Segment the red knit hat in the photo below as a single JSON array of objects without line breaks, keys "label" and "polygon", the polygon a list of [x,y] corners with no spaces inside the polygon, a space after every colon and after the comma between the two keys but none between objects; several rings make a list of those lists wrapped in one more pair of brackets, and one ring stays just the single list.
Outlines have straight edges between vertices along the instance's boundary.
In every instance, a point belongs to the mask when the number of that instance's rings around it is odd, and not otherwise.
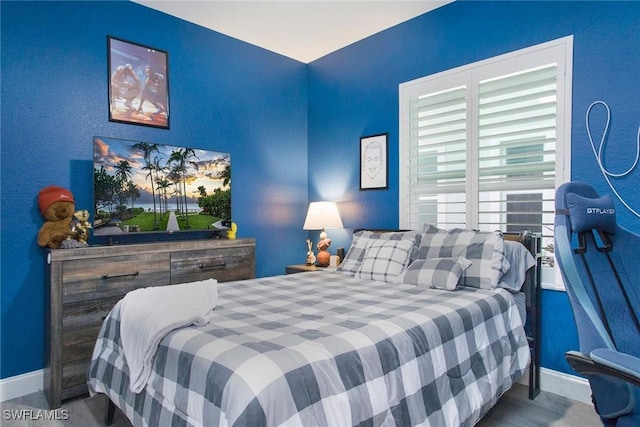
[{"label": "red knit hat", "polygon": [[49,206],[55,202],[60,201],[64,201],[68,202],[75,203],[72,193],[68,190],[64,188],[57,186],[52,185],[44,188],[39,192],[38,197],[38,205],[43,215],[46,210]]}]

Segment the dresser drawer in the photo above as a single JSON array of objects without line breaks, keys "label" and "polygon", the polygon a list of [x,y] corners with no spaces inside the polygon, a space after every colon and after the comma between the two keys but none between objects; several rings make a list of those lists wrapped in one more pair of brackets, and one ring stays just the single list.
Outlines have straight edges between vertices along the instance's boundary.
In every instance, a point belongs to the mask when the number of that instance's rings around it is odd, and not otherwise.
[{"label": "dresser drawer", "polygon": [[63,303],[123,295],[131,290],[143,287],[165,285],[169,284],[170,253],[152,253],[104,258],[84,259],[64,261],[62,266],[63,272]]},{"label": "dresser drawer", "polygon": [[86,342],[95,343],[98,334],[104,320],[113,307],[123,296],[118,297],[90,300],[79,302],[64,304],[62,312],[62,343],[63,347],[75,346]]},{"label": "dresser drawer", "polygon": [[[90,364],[90,358],[78,360],[62,364],[62,374],[61,385],[63,397],[65,393],[65,388],[68,392],[70,390],[79,389],[85,393],[87,390],[87,371]],[[76,393],[72,393],[67,392],[68,397],[78,394]]]},{"label": "dresser drawer", "polygon": [[238,247],[234,248],[225,248],[193,251],[175,252],[171,254],[171,284],[183,283],[213,278],[221,282],[227,281],[247,279],[253,277],[254,273],[254,254],[253,247]]},{"label": "dresser drawer", "polygon": [[63,400],[87,393],[86,376],[96,339],[105,317],[113,307],[130,290],[152,286],[161,286],[214,278],[220,281],[238,280],[255,277],[255,241],[251,239],[209,239],[203,240],[148,243],[131,245],[99,246],[59,250],[47,250],[47,280],[49,288],[46,305],[49,325],[45,338],[48,355],[44,371],[45,392],[51,409],[59,408]]}]

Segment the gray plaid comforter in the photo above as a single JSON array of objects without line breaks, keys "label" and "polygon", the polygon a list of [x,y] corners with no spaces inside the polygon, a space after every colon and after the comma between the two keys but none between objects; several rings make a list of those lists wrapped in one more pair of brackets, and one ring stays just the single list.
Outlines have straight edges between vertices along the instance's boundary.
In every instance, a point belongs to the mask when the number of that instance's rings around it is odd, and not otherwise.
[{"label": "gray plaid comforter", "polygon": [[324,271],[280,276],[219,284],[219,300],[213,320],[204,327],[188,327],[173,331],[162,340],[154,361],[154,370],[144,391],[136,395],[129,390],[128,371],[119,342],[119,305],[115,306],[103,325],[88,373],[89,387],[92,393],[104,393],[122,410],[135,426],[348,426],[352,425],[383,426],[399,425],[473,426],[525,371],[529,361],[529,351],[520,316],[509,292],[502,289],[494,291],[466,288],[454,292],[354,279],[343,274]]}]

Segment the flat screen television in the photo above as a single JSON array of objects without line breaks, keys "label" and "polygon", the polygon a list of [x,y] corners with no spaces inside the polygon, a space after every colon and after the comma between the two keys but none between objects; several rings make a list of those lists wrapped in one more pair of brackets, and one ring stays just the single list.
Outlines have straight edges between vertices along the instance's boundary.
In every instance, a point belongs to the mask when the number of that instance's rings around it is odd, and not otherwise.
[{"label": "flat screen television", "polygon": [[193,148],[96,136],[93,140],[93,236],[109,236],[110,241],[125,242],[130,235],[133,241],[140,241],[143,234],[176,234],[186,232],[202,232],[219,233],[231,225],[231,154]]}]

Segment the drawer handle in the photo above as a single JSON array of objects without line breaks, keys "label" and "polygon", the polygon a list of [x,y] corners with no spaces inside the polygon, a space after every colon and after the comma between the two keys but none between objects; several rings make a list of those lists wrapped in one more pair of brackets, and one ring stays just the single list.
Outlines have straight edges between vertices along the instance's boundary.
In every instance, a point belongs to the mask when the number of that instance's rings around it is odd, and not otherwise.
[{"label": "drawer handle", "polygon": [[199,266],[200,270],[206,271],[207,270],[223,269],[226,267],[226,263],[222,262],[222,263],[211,264],[207,265],[201,264]]},{"label": "drawer handle", "polygon": [[119,278],[128,277],[134,277],[139,275],[139,272],[134,272],[136,273],[129,273],[110,275],[103,275],[100,277],[104,280]]}]

